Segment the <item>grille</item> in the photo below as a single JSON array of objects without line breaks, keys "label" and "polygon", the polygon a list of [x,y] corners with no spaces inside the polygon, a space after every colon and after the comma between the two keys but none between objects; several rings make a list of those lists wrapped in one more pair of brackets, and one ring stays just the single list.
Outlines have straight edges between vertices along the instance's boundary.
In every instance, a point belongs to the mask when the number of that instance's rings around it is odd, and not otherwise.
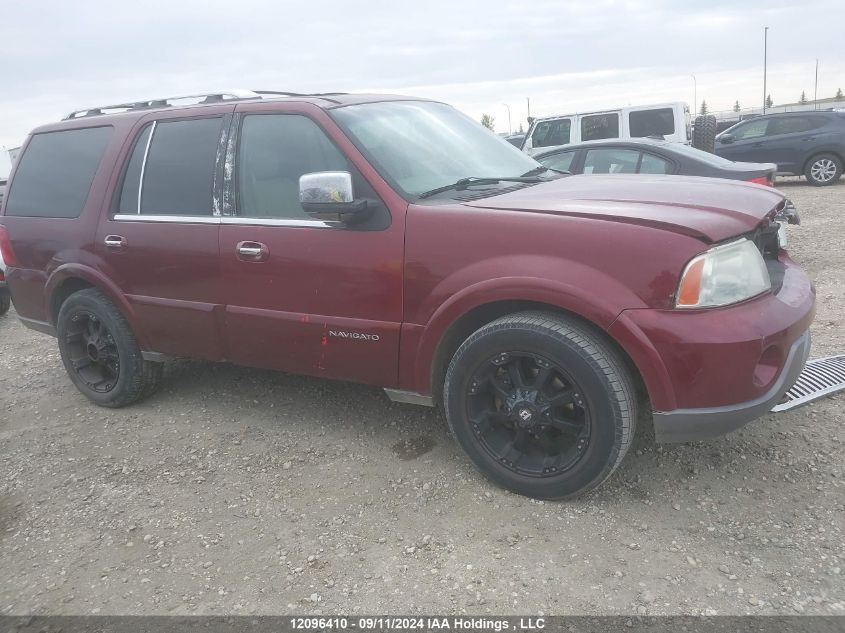
[{"label": "grille", "polygon": [[771,410],[774,412],[789,410],[834,393],[845,390],[845,355],[837,355],[808,361],[793,387],[786,393],[782,401]]}]

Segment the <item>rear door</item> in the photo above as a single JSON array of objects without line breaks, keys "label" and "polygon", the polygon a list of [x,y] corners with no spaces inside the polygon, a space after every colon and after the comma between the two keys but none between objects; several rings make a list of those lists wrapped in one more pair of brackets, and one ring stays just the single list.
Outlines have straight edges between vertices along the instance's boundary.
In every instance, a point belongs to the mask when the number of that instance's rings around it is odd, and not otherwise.
[{"label": "rear door", "polygon": [[[226,190],[232,192],[231,207],[225,207],[220,239],[220,254],[226,299],[224,333],[229,359],[241,364],[387,386],[397,383],[399,337],[402,313],[402,276],[406,203],[389,190],[322,109],[308,104],[241,104],[236,111],[230,148],[236,163]],[[313,220],[299,204],[298,181],[303,174],[324,171],[347,171],[352,174],[355,199],[366,198],[373,213],[365,223],[350,226]]]},{"label": "rear door", "polygon": [[824,126],[827,121],[824,116],[812,115],[792,115],[772,119],[767,129],[763,147],[766,149],[765,162],[773,162],[777,164],[779,172],[801,173],[805,160],[809,158],[808,153],[815,143],[815,131]]},{"label": "rear door", "polygon": [[143,335],[153,351],[173,355],[215,360],[223,356],[215,320],[222,304],[218,256],[219,212],[215,212],[215,173],[219,181],[222,155],[220,150],[234,106],[217,107],[200,117],[184,118],[163,115],[146,119],[136,129],[124,167],[117,179],[112,211],[98,226],[95,244],[109,278],[116,282],[129,301]]}]

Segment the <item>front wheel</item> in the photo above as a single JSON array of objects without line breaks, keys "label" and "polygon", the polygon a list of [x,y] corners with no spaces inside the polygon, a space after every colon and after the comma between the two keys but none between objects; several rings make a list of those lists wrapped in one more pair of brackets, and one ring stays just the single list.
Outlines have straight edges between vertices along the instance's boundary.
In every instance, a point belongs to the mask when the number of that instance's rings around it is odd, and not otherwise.
[{"label": "front wheel", "polygon": [[97,289],[86,289],[73,294],[62,304],[57,321],[57,331],[60,353],[67,372],[76,387],[87,397],[100,406],[115,408],[130,404],[151,393],[156,387],[162,374],[162,364],[144,360],[140,349],[127,321],[115,305]]},{"label": "front wheel", "polygon": [[520,494],[543,499],[565,499],[596,489],[617,468],[633,440],[636,415],[636,400],[632,382],[624,363],[596,331],[573,320],[552,314],[528,312],[503,317],[479,329],[462,344],[451,361],[445,380],[444,400],[448,422],[460,445],[482,472],[497,484]]},{"label": "front wheel", "polygon": [[9,310],[11,306],[11,299],[9,295],[4,296],[0,297],[0,316],[5,315]]},{"label": "front wheel", "polygon": [[843,171],[842,161],[836,156],[829,154],[820,154],[810,159],[805,169],[805,175],[809,183],[815,186],[826,186],[831,185],[839,179]]}]

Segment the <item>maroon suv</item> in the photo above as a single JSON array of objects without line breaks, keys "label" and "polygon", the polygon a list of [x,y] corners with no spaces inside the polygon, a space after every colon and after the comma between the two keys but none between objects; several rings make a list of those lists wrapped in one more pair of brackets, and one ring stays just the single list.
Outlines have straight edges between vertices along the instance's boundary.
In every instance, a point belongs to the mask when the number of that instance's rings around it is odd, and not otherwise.
[{"label": "maroon suv", "polygon": [[632,442],[638,405],[651,408],[658,441],[683,441],[722,435],[769,411],[796,379],[807,357],[815,290],[780,245],[777,216],[786,200],[773,188],[736,182],[667,176],[566,176],[548,169],[445,104],[402,97],[239,93],[204,96],[191,102],[150,101],[77,112],[31,133],[11,176],[0,225],[0,245],[16,310],[25,325],[57,336],[63,361],[74,385],[94,403],[111,407],[125,406],[154,391],[164,361],[175,356],[228,362],[383,386],[393,400],[442,405],[458,442],[486,475],[511,490],[541,498],[563,498],[595,488],[615,470]]}]

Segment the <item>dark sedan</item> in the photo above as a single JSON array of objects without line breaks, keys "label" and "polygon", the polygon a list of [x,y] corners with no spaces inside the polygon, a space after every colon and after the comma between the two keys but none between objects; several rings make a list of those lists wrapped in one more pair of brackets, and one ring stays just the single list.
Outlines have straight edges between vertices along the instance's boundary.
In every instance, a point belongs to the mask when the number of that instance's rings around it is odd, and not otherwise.
[{"label": "dark sedan", "polygon": [[770,161],[776,163],[780,174],[805,175],[809,183],[817,186],[832,185],[842,176],[845,157],[845,112],[825,111],[806,111],[760,116],[737,124],[718,135],[715,150],[718,155],[733,160]]},{"label": "dark sedan", "polygon": [[595,141],[552,148],[532,156],[548,168],[575,174],[666,174],[711,177],[745,181],[768,185],[773,183],[777,168],[773,163],[744,163],[734,162],[683,144],[646,138],[640,139]]}]

